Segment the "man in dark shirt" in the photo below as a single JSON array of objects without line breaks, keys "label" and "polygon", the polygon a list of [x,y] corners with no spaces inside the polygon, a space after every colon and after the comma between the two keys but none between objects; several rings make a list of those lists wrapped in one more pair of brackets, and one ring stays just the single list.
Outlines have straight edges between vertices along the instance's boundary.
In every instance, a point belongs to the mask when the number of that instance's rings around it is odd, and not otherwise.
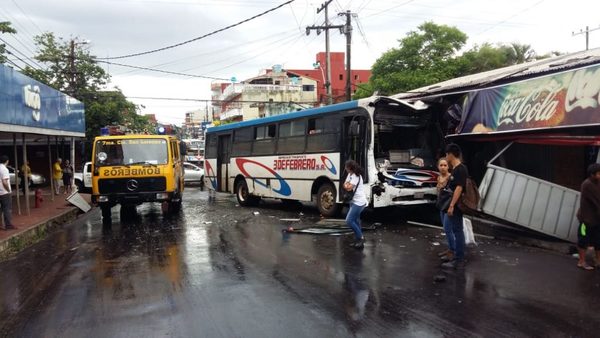
[{"label": "man in dark shirt", "polygon": [[594,163],[589,166],[587,170],[588,178],[581,184],[580,207],[577,214],[580,225],[578,231],[578,242],[579,260],[577,266],[585,270],[592,270],[595,268],[587,264],[585,260],[586,249],[589,247],[595,248],[596,254],[596,268],[600,267],[600,164]]},{"label": "man in dark shirt", "polygon": [[446,148],[446,158],[452,168],[452,172],[448,182],[448,188],[454,192],[448,209],[445,215],[445,220],[450,226],[455,237],[455,255],[453,260],[442,264],[443,268],[455,268],[464,266],[464,261],[465,241],[463,227],[463,212],[458,208],[457,204],[460,199],[465,188],[468,175],[468,171],[466,167],[461,161],[461,150],[459,146],[455,144],[449,144]]}]

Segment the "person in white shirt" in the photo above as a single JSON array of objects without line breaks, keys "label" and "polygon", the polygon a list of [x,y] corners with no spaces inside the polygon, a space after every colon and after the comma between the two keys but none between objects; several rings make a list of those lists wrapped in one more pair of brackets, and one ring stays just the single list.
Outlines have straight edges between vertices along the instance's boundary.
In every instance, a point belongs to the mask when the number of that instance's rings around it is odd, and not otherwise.
[{"label": "person in white shirt", "polygon": [[12,201],[10,179],[9,172],[7,167],[9,160],[5,154],[0,157],[0,182],[1,180],[0,189],[0,207],[3,214],[4,220],[4,230],[16,229],[12,223]]},{"label": "person in white shirt", "polygon": [[362,177],[362,169],[358,164],[358,163],[352,160],[348,160],[345,164],[345,170],[348,174],[343,187],[348,193],[354,191],[353,197],[350,203],[350,207],[346,219],[347,224],[354,232],[356,241],[350,245],[357,249],[363,249],[365,240],[362,233],[360,221],[360,215],[368,203]]}]

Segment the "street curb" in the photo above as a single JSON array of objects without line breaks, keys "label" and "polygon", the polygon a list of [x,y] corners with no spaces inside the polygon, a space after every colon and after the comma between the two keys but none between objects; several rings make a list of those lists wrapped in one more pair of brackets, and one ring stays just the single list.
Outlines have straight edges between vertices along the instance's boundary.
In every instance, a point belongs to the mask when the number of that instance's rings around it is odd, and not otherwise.
[{"label": "street curb", "polygon": [[50,231],[61,225],[72,221],[76,219],[80,210],[74,207],[73,208],[42,222],[38,223],[24,231],[14,234],[7,238],[0,241],[0,261],[6,260],[24,249],[42,240],[50,233]]}]

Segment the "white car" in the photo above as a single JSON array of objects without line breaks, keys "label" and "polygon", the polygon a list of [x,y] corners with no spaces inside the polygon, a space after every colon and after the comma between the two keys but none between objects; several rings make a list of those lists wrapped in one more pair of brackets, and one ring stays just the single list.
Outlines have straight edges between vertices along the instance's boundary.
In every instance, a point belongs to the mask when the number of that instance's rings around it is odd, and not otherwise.
[{"label": "white car", "polygon": [[[31,174],[30,186],[38,186],[42,185],[46,183],[46,179],[41,175],[33,172]],[[15,186],[17,181],[16,182],[15,168],[10,166],[6,166],[9,172],[10,185]],[[20,178],[19,181],[20,183]]]},{"label": "white car", "polygon": [[186,163],[182,164],[184,165],[184,182],[187,183],[198,183],[202,186],[204,183],[204,169],[191,163],[184,162]]}]

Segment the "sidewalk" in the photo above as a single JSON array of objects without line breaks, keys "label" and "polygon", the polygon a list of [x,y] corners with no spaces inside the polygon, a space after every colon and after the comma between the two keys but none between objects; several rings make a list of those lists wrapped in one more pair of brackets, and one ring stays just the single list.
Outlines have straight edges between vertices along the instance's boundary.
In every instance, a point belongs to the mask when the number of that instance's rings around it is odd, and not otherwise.
[{"label": "sidewalk", "polygon": [[[19,215],[16,200],[16,193],[13,191],[13,201],[12,208],[13,224],[18,228],[14,230],[0,230],[0,260],[5,258],[44,238],[51,229],[57,226],[74,220],[81,211],[66,200],[67,195],[62,194],[54,196],[54,201],[51,200],[50,188],[42,188],[44,201],[41,204],[41,208],[34,208],[35,203],[34,198],[35,191],[33,189],[29,197],[30,203],[30,214],[27,215],[25,204],[25,197],[20,194],[21,210],[21,215]],[[90,194],[80,194],[89,204],[90,200]]]}]

